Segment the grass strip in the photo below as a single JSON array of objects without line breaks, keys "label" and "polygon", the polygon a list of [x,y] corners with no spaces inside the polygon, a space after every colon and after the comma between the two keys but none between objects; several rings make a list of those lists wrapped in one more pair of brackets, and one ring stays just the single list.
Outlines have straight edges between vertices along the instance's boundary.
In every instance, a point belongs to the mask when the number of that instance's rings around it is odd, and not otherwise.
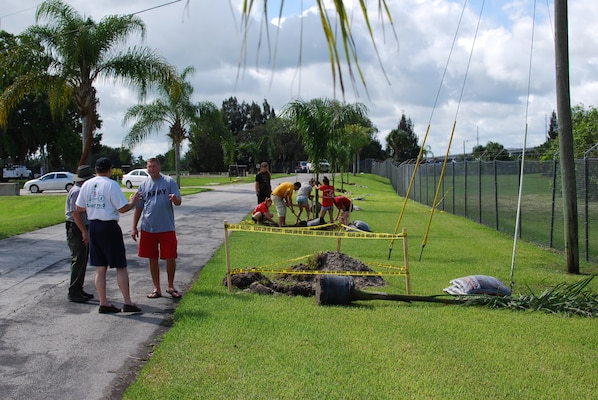
[{"label": "grass strip", "polygon": [[[519,398],[532,399],[559,398],[592,398],[595,394],[595,372],[598,368],[598,341],[595,318],[570,317],[526,311],[378,300],[353,302],[350,306],[317,306],[313,297],[263,296],[241,292],[228,292],[223,284],[226,263],[224,249],[220,248],[201,272],[197,281],[184,296],[176,310],[173,327],[162,338],[136,381],[125,393],[124,399],[187,398],[218,399],[363,399]],[[454,278],[476,274],[485,274],[509,282],[512,241],[510,237],[465,219],[437,211],[422,259],[417,262],[430,209],[409,201],[402,225],[407,227],[413,295],[438,295]],[[393,232],[402,204],[385,179],[375,176],[364,175],[350,178],[353,185],[346,185],[360,210],[352,213],[352,220],[364,220],[377,232]],[[562,283],[574,286],[580,277],[564,274],[565,259],[561,254],[521,242],[518,246],[515,293],[541,292]],[[230,238],[234,258],[250,265],[266,265],[311,250],[311,244],[290,236],[233,233]],[[383,259],[388,256],[388,246],[347,240],[342,247],[348,252]],[[389,276],[385,292],[404,293],[404,278]],[[592,275],[598,272],[597,265],[584,263],[581,270]],[[328,250],[334,243],[320,243],[321,250]],[[392,257],[400,253],[401,246],[395,243]],[[596,291],[596,281],[585,286]]]}]

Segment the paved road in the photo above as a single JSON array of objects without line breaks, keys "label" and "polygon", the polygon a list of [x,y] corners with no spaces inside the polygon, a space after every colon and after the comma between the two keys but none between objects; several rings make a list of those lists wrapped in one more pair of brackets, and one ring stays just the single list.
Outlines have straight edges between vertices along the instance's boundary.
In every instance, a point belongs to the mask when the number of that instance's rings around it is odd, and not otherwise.
[{"label": "paved road", "polygon": [[[97,298],[87,304],[72,303],[66,300],[70,264],[64,223],[0,241],[0,397],[4,399],[107,399],[120,398],[124,390],[134,378],[154,341],[167,329],[177,302],[165,294],[165,270],[161,264],[163,297],[158,299],[145,298],[152,288],[146,260],[136,257],[136,244],[129,236],[133,212],[122,215],[120,221],[127,249],[132,298],[144,311],[140,314],[99,314]],[[180,207],[174,208],[179,244],[179,255],[175,286],[184,293],[196,279],[201,270],[224,240],[223,220],[238,223],[254,207],[256,200],[253,184],[213,186],[213,191],[185,196]],[[122,297],[116,283],[116,273],[108,271],[108,297],[116,306],[122,306]],[[86,278],[85,291],[96,294],[93,280],[94,270],[89,267]],[[272,186],[284,180],[279,178]]]}]

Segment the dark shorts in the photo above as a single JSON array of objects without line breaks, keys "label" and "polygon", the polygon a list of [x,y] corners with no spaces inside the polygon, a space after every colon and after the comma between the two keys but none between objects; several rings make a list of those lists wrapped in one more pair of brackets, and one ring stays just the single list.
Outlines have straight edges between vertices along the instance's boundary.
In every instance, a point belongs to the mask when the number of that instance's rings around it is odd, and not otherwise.
[{"label": "dark shorts", "polygon": [[90,266],[107,266],[111,268],[123,268],[127,267],[126,255],[122,231],[117,221],[111,221],[91,220],[89,226]]},{"label": "dark shorts", "polygon": [[353,210],[353,206],[352,204],[348,206],[344,206],[340,209],[343,211],[348,212],[352,212]]}]

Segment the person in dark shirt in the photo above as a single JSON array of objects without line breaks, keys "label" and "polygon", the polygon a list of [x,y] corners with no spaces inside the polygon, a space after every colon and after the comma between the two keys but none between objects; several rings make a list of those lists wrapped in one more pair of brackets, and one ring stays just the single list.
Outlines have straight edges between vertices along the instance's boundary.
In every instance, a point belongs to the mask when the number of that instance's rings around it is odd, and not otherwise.
[{"label": "person in dark shirt", "polygon": [[263,203],[266,198],[270,197],[272,191],[271,184],[271,175],[268,169],[268,163],[263,161],[260,165],[260,171],[256,174],[255,181],[255,189],[257,197],[257,204]]}]

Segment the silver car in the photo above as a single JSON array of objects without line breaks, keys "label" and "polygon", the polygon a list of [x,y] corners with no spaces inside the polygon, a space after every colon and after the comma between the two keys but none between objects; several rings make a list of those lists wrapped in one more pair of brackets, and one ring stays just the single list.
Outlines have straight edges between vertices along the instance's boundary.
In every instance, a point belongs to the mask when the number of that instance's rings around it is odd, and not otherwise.
[{"label": "silver car", "polygon": [[138,186],[149,177],[148,169],[134,169],[128,173],[123,176],[121,181],[123,185],[130,189],[134,186]]},{"label": "silver car", "polygon": [[50,172],[36,179],[30,180],[25,183],[23,189],[28,190],[32,193],[40,193],[46,190],[65,190],[68,192],[73,186],[73,180],[74,174],[69,172]]}]

